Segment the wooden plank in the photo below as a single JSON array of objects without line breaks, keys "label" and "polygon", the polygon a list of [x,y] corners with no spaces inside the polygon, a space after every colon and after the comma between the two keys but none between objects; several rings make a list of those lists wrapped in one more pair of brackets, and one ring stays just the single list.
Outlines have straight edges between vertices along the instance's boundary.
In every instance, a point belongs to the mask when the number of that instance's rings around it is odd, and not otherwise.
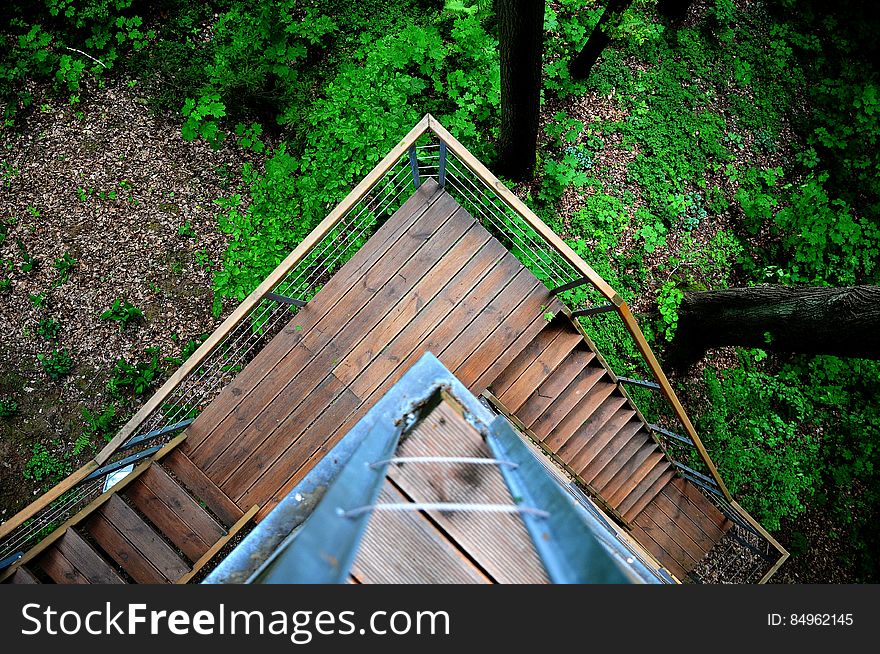
[{"label": "wooden plank", "polygon": [[162,576],[169,581],[173,582],[188,571],[189,567],[152,527],[142,520],[122,499],[114,494],[101,510],[102,516],[123,535],[128,542],[149,561]]},{"label": "wooden plank", "polygon": [[244,513],[240,519],[217,541],[195,562],[191,570],[178,579],[175,584],[186,584],[200,572],[229,542],[246,524],[252,520],[260,508],[254,505]]},{"label": "wooden plank", "polygon": [[699,511],[700,511],[722,531],[726,531],[729,526],[729,521],[719,509],[694,485],[681,477],[677,477],[672,484],[681,491]]},{"label": "wooden plank", "polygon": [[[558,455],[576,470],[582,465],[585,456],[587,461],[602,448],[600,443],[596,441],[596,436],[615,416],[619,414],[626,404],[626,399],[618,393],[612,393],[587,418],[583,423],[576,427],[571,435],[557,450]],[[557,438],[567,431],[572,422],[565,419],[557,428],[555,437]],[[589,448],[587,452],[583,453],[584,448]],[[577,456],[583,452],[582,456]]]},{"label": "wooden plank", "polygon": [[715,544],[710,541],[707,548],[694,540],[684,528],[682,524],[671,518],[656,501],[649,504],[641,514],[648,516],[685,551],[695,563],[699,562]]},{"label": "wooden plank", "polygon": [[88,583],[99,584],[121,584],[126,582],[119,574],[75,529],[69,528],[53,549],[57,549],[71,565],[75,567]]},{"label": "wooden plank", "polygon": [[15,571],[10,580],[10,583],[15,584],[37,584],[41,583],[37,577],[30,570],[25,567],[18,567]]},{"label": "wooden plank", "polygon": [[367,374],[362,373],[350,383],[351,390],[364,399],[370,395],[384,382],[382,372],[390,367],[398,369],[399,363],[414,352],[419,356],[425,352],[442,352],[482,311],[511,280],[521,268],[512,255],[506,254],[499,263],[490,270],[465,297],[450,311],[447,304],[447,316],[437,324],[430,325],[431,329],[426,336],[423,329],[405,330],[392,341],[389,346],[371,365]]},{"label": "wooden plank", "polygon": [[660,465],[665,457],[664,453],[658,450],[655,443],[651,442],[641,448],[638,453],[629,460],[624,465],[606,486],[599,490],[611,505],[617,507],[627,495],[633,491],[637,486],[650,472],[655,466]]},{"label": "wooden plank", "polygon": [[[567,405],[568,411],[551,432],[544,437],[544,441],[553,452],[558,453],[574,435],[606,401],[614,392],[617,388],[615,384],[604,381],[600,379],[578,398],[580,389],[575,389],[574,398],[577,401]],[[571,450],[571,444],[565,451]],[[547,428],[542,423],[542,430]]]},{"label": "wooden plank", "polygon": [[209,547],[225,534],[225,530],[178,484],[161,468],[155,466],[125,492],[125,495],[157,528],[167,538],[192,561],[199,559]]},{"label": "wooden plank", "polygon": [[500,181],[434,118],[428,114],[429,129],[445,142],[450,152],[457,156],[468,168],[491,188],[503,202],[524,219],[535,232],[587,279],[607,299],[615,305],[622,302],[621,298],[607,282],[599,275]]},{"label": "wooden plank", "polygon": [[399,368],[401,362],[409,359],[415,351],[420,355],[426,350],[420,346],[427,338],[436,324],[450,319],[451,311],[470,295],[478,292],[487,277],[500,267],[507,256],[501,244],[492,239],[443,288],[434,298],[423,307],[416,318],[392,339],[381,355],[370,362],[369,375],[382,384]]},{"label": "wooden plank", "polygon": [[636,522],[633,523],[631,533],[634,539],[651,554],[653,558],[679,580],[686,580],[688,577],[688,571],[658,543],[653,538],[656,528],[650,533],[644,529],[639,524],[639,518],[636,518]]},{"label": "wooden plank", "polygon": [[46,550],[36,562],[43,571],[57,584],[87,584],[91,582],[70,562],[66,558],[60,551],[56,545]]},{"label": "wooden plank", "polygon": [[636,522],[666,553],[670,557],[684,569],[688,571],[692,570],[698,561],[693,554],[683,547],[667,529],[674,530],[674,526],[664,520],[665,516],[660,517],[663,524],[658,524],[651,512],[652,504],[636,518]]},{"label": "wooden plank", "polygon": [[237,501],[240,506],[256,504],[262,506],[275,495],[290,487],[308,471],[302,469],[311,459],[311,455],[324,446],[328,451],[335,443],[328,443],[328,439],[337,432],[339,427],[361,404],[360,400],[346,388],[338,396],[331,406],[322,412],[303,434],[293,443],[244,490],[238,494]]},{"label": "wooden plank", "polygon": [[633,420],[636,413],[624,406],[595,434],[586,449],[593,450],[592,458],[581,457],[579,453],[572,461],[572,467],[578,471],[580,476],[600,487],[605,485],[626,461],[646,442],[651,440],[647,432],[638,434],[644,427],[641,421]]},{"label": "wooden plank", "polygon": [[85,524],[85,528],[100,546],[102,550],[120,566],[133,579],[139,583],[168,583],[169,580],[156,569],[149,560],[145,557],[101,514],[96,514]]},{"label": "wooden plank", "polygon": [[269,291],[281,281],[289,271],[308,255],[315,245],[337,225],[349,210],[353,208],[385,174],[395,166],[406,151],[428,128],[430,121],[426,115],[373,169],[281,263],[232,313],[142,407],[96,457],[96,461],[102,465],[131,435],[151,413],[161,406],[182,381],[208,357],[234,327],[238,325]]},{"label": "wooden plank", "polygon": [[693,519],[684,506],[674,504],[666,495],[661,492],[655,496],[651,504],[664,514],[670,521],[674,522],[703,553],[709,552],[718,541],[708,536],[703,530]]},{"label": "wooden plank", "polygon": [[471,357],[479,356],[477,352],[479,345],[487,341],[500,328],[523,301],[539,288],[540,284],[526,269],[521,269],[497,296],[465,327],[463,331],[437,355],[449,370],[455,370]]},{"label": "wooden plank", "polygon": [[500,398],[535,361],[556,337],[560,330],[558,324],[550,324],[535,337],[496,379],[489,385],[489,389],[496,397]]},{"label": "wooden plank", "polygon": [[[270,469],[279,457],[308,430],[310,426],[324,414],[337,398],[346,392],[345,386],[331,374],[326,374],[324,378],[296,409],[285,418],[283,422],[264,434],[265,439],[252,453],[243,455],[238,467],[225,479],[221,481],[224,492],[237,499],[252,485],[256,479]],[[239,503],[239,506],[249,505],[255,502]]]},{"label": "wooden plank", "polygon": [[226,527],[233,525],[242,517],[243,513],[241,509],[190,460],[183,451],[172,452],[161,464],[188,488],[191,493],[205,503],[215,515],[217,515]]},{"label": "wooden plank", "polygon": [[[520,517],[514,514],[493,514],[474,512],[443,513],[429,510],[428,515],[460,548],[498,583],[547,583],[546,574]],[[387,475],[406,496],[417,502],[448,502],[512,504],[513,500],[497,467],[460,464],[428,464],[392,466]],[[414,428],[397,452],[398,456],[463,456],[492,457],[479,433],[446,403],[441,403]]]},{"label": "wooden plank", "polygon": [[349,352],[334,369],[334,374],[342,381],[349,382],[356,378],[371,362],[408,324],[417,319],[420,312],[464,267],[471,259],[488,241],[491,236],[475,223],[471,223],[467,231],[457,243],[438,243],[438,252],[448,246],[447,251],[435,259],[435,263],[405,297],[378,323],[374,326],[370,334]]},{"label": "wooden plank", "polygon": [[422,185],[385,224],[380,227],[370,240],[370,247],[361,247],[353,256],[328,282],[321,290],[321,303],[319,307],[313,302],[303,307],[283,330],[286,338],[273,338],[232,381],[229,385],[200,415],[190,428],[187,451],[192,453],[202,442],[236,406],[240,400],[256,387],[263,377],[280,364],[305,334],[325,317],[328,308],[350,291],[353,279],[355,284],[378,262],[382,254],[398,240],[400,236],[416,222],[440,196],[439,189],[433,182]]},{"label": "wooden plank", "polygon": [[[632,493],[619,505],[619,509],[627,523],[631,523],[634,518],[669,484],[676,474],[669,463],[667,467],[659,466],[639,485],[645,488],[638,488]],[[655,471],[660,473],[654,480]]]},{"label": "wooden plank", "polygon": [[551,295],[542,284],[514,310],[505,322],[453,373],[477,395],[485,390],[538,335],[543,330],[549,328],[549,324],[543,316],[546,311],[558,312],[562,306],[556,297]]},{"label": "wooden plank", "polygon": [[[376,512],[371,517],[359,549],[352,571],[358,583],[385,584],[416,584],[491,583],[490,579],[480,570],[422,514],[413,512],[399,513]],[[381,503],[404,503],[410,500],[386,479],[377,501]]]},{"label": "wooden plank", "polygon": [[[310,303],[313,312],[322,316],[311,329],[303,329],[297,343],[288,356],[271,370],[250,393],[227,401],[233,408],[198,448],[188,451],[190,458],[212,478],[219,482],[212,469],[216,462],[223,466],[222,455],[237,461],[237,452],[248,451],[260,443],[258,429],[253,423],[261,420],[270,423],[282,419],[287,412],[278,417],[275,412],[292,408],[303,395],[300,376],[307,365],[318,366],[326,373],[333,361],[349,350],[412,286],[426,271],[426,259],[417,255],[424,250],[432,251],[432,237],[444,229],[458,207],[447,194],[443,194],[427,217],[423,216],[411,229],[403,233],[398,240],[356,284],[340,278],[339,282],[347,287],[343,299],[328,307],[320,292]],[[363,324],[363,331],[345,328],[350,323]],[[462,222],[453,224],[450,229],[464,228]],[[227,455],[225,450],[234,445],[235,449]],[[316,385],[322,376],[312,379]],[[291,338],[286,334],[275,338]]]},{"label": "wooden plank", "polygon": [[588,365],[557,397],[550,405],[529,427],[542,441],[548,437],[562,420],[587,397],[592,394],[596,384],[604,383],[612,387],[607,390],[608,394],[613,391],[613,386],[608,379],[607,373],[603,368],[593,365]]},{"label": "wooden plank", "polygon": [[499,398],[513,413],[517,413],[519,409],[531,395],[573,351],[573,349],[583,342],[579,334],[572,331],[560,330],[553,340],[535,360],[505,392]]},{"label": "wooden plank", "polygon": [[577,348],[573,351],[534,392],[523,406],[516,411],[517,415],[524,424],[530,427],[575,378],[595,356],[592,352],[586,349]]},{"label": "wooden plank", "polygon": [[[647,433],[640,429],[635,434],[623,450],[590,481],[596,488],[605,489],[612,488],[612,482],[625,466],[647,448],[654,443]],[[643,490],[650,486],[651,481],[659,476],[663,470],[667,469],[670,464],[668,460],[661,460],[660,464],[650,471],[638,483],[628,495],[636,492],[640,487],[644,486]]]}]

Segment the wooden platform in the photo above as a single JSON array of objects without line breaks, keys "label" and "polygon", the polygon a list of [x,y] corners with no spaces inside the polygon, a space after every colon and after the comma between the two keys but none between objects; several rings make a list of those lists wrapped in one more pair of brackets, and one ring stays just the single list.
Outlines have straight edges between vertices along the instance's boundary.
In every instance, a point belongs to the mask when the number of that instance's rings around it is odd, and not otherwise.
[{"label": "wooden platform", "polygon": [[196,466],[239,507],[261,505],[258,517],[264,516],[424,352],[431,351],[470,388],[478,391],[485,387],[545,325],[544,311],[561,309],[556,299],[496,240],[430,179],[419,189],[233,381],[188,429],[183,450]]}]

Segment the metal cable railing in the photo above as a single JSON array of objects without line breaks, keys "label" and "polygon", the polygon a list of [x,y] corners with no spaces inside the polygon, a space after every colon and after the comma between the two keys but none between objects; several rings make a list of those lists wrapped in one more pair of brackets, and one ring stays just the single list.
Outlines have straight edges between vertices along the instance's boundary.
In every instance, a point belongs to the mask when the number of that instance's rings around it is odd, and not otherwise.
[{"label": "metal cable railing", "polygon": [[48,494],[0,526],[0,559],[29,547],[101,494],[104,476],[89,480],[86,476],[158,450],[157,444],[175,436],[174,426],[188,424],[232,379],[352,255],[366,242],[383,220],[391,215],[424,179],[435,179],[542,282],[554,291],[584,328],[590,330],[584,318],[615,311],[657,381],[645,382],[625,377],[618,379],[660,390],[684,428],[685,437],[660,427],[652,431],[666,453],[687,441],[697,453],[679,472],[698,484],[713,501],[723,500],[721,509],[745,535],[740,539],[759,538],[780,556],[777,567],[788,554],[732,500],[632,316],[615,291],[505,187],[433,118],[427,115],[413,129],[231,315],[144,406],[89,466],[50,490]]}]

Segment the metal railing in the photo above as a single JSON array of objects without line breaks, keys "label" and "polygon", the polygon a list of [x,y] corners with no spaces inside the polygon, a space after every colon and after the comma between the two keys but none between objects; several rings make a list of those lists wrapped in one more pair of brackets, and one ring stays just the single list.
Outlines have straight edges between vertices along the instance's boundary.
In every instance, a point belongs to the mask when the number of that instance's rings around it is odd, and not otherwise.
[{"label": "metal railing", "polygon": [[[704,472],[696,471],[712,499],[723,500],[723,511],[745,532],[762,540],[779,555],[763,582],[789,554],[733,500],[625,302],[601,277],[430,115],[426,115],[223,323],[126,424],[96,458],[0,526],[0,559],[29,547],[103,493],[103,480],[108,468],[139,454],[141,458],[176,431],[171,428],[195,417],[322,286],[425,179],[433,179],[447,191],[567,305],[575,322],[601,314],[617,314],[653,378],[646,386],[662,393],[697,456],[688,461],[702,465]],[[669,430],[653,430],[664,451],[669,450]],[[626,377],[616,378],[623,383],[646,383]]]}]

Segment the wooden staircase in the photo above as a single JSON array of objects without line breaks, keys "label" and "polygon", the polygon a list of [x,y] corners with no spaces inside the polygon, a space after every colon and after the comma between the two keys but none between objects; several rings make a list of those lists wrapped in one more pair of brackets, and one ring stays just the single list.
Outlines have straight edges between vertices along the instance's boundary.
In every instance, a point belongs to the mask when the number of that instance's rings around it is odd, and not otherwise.
[{"label": "wooden staircase", "polygon": [[641,416],[589,342],[569,316],[560,314],[542,329],[488,386],[487,395],[551,456],[561,465],[607,510],[631,530],[636,539],[676,576],[683,579],[723,536],[731,524],[696,487],[676,475],[674,465],[655,440]]},{"label": "wooden staircase", "polygon": [[2,580],[7,583],[185,583],[192,579],[255,514],[257,507],[245,513],[237,506],[192,463],[183,452],[173,448],[180,442],[179,438],[136,469],[108,492],[102,495],[56,530],[8,571]]}]

